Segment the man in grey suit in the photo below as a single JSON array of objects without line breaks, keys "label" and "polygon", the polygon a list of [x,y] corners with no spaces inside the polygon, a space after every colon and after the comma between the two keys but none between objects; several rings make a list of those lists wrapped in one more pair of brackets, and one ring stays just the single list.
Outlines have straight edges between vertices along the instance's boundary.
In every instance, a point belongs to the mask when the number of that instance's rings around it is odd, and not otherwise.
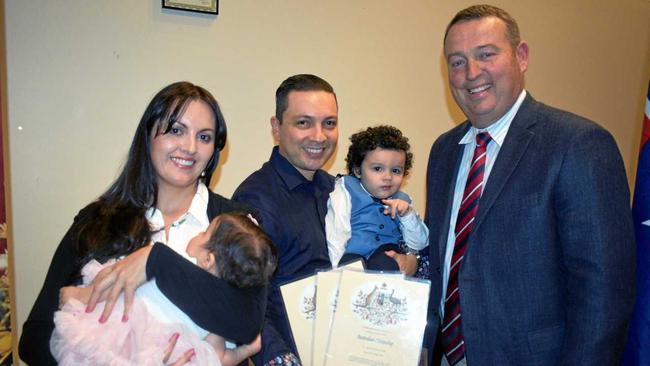
[{"label": "man in grey suit", "polygon": [[518,26],[509,14],[496,7],[481,5],[461,10],[448,25],[444,43],[451,93],[468,120],[439,137],[432,147],[428,164],[426,221],[430,230],[431,286],[428,344],[443,362],[452,365],[616,365],[623,349],[628,321],[634,302],[635,245],[629,201],[629,190],[622,160],[614,140],[608,132],[591,121],[537,102],[524,88],[524,75],[528,65],[528,45],[520,40]]}]

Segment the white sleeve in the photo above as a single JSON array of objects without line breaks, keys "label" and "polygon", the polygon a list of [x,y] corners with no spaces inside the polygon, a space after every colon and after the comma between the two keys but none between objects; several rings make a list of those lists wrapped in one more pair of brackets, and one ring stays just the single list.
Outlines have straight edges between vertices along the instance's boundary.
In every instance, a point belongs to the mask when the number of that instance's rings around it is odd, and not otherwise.
[{"label": "white sleeve", "polygon": [[349,193],[345,188],[343,177],[336,179],[334,190],[330,194],[327,204],[328,210],[325,219],[325,229],[328,248],[328,252],[332,266],[336,268],[344,253],[348,242],[351,236],[351,227],[350,223],[351,209],[351,201]]},{"label": "white sleeve", "polygon": [[416,250],[420,250],[428,246],[429,234],[428,229],[413,207],[411,206],[407,214],[399,218],[399,225],[404,240],[408,247]]}]

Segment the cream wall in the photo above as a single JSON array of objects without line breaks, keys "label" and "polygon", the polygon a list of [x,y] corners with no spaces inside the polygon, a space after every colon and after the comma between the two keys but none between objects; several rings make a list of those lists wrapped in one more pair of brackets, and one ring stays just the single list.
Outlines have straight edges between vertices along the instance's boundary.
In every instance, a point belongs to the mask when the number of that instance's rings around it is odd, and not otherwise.
[{"label": "cream wall", "polygon": [[[9,0],[4,2],[7,58],[8,117],[13,253],[15,261],[18,333],[41,286],[53,252],[77,211],[107,188],[121,166],[136,125],[149,99],[164,85],[177,80],[190,80],[211,90],[220,102],[229,127],[229,140],[219,173],[210,187],[228,197],[242,180],[268,158],[273,143],[268,120],[274,110],[274,89],[288,75],[305,72],[318,74],[331,82],[337,91],[340,108],[340,146],[329,171],[342,172],[350,134],[371,124],[395,123],[411,140],[416,161],[406,188],[420,213],[424,210],[425,174],[428,149],[436,137],[464,119],[447,92],[441,42],[447,21],[469,1],[307,0],[260,1],[248,0],[222,0],[218,17],[160,9],[160,0],[73,1]],[[527,86],[538,99],[592,118],[613,132],[623,155],[630,179],[634,176],[645,92],[650,72],[650,3],[646,0],[622,0],[522,1],[495,1],[517,18],[532,52]]]}]

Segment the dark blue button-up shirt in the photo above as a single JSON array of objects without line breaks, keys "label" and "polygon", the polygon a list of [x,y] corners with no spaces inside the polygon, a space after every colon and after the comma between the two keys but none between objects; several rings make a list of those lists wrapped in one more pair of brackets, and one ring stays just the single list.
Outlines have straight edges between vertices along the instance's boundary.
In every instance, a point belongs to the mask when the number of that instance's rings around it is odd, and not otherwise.
[{"label": "dark blue button-up shirt", "polygon": [[308,180],[280,154],[277,146],[273,149],[270,160],[257,171],[252,174],[238,187],[233,196],[233,200],[245,203],[254,209],[262,227],[273,241],[278,250],[278,266],[268,291],[267,317],[262,334],[262,343],[261,360],[256,360],[256,364],[263,363],[281,354],[292,352],[297,354],[279,289],[281,284],[312,274],[318,269],[331,267],[327,249],[324,218],[327,212],[327,200],[334,187],[334,177],[321,170],[316,172],[312,181]]}]

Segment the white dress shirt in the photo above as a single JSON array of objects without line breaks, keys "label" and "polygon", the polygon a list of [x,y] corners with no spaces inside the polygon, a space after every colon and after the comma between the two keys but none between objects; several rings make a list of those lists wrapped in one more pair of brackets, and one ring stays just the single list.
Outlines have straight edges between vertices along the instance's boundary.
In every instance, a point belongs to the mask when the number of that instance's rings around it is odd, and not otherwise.
[{"label": "white dress shirt", "polygon": [[459,207],[463,197],[464,190],[476,144],[476,135],[483,132],[488,132],[492,138],[487,147],[485,168],[483,180],[483,188],[482,193],[484,191],[492,168],[512,122],[526,95],[526,91],[523,89],[519,96],[513,105],[503,116],[486,128],[482,129],[478,129],[472,126],[459,142],[460,145],[464,145],[464,150],[457,177],[454,191],[453,204],[451,210],[449,229],[444,261],[443,272],[442,294],[440,306],[440,316],[441,322],[444,317],[444,305],[449,277],[449,271],[455,243],[455,228]]}]

